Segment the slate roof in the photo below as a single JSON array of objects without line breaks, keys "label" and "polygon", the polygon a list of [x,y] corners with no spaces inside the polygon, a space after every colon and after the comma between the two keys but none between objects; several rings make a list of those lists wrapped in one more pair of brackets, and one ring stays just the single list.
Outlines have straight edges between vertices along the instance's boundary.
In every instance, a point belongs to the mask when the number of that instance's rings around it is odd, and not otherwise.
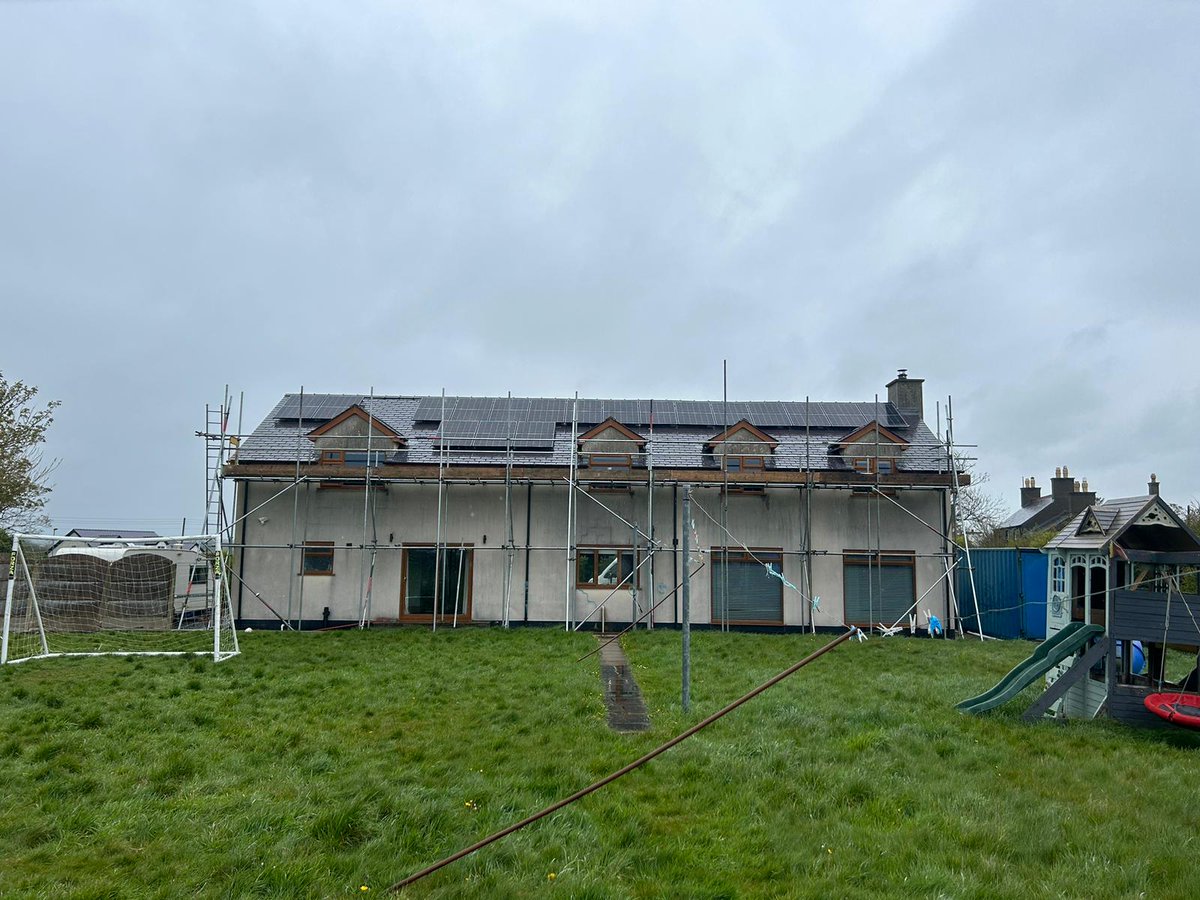
[{"label": "slate roof", "polygon": [[[1120,534],[1129,523],[1135,520],[1157,497],[1147,496],[1113,499],[1087,508],[1077,515],[1046,545],[1046,549],[1064,549],[1099,550]],[[1089,509],[1095,512],[1097,520],[1104,530],[1104,534],[1076,534]]]},{"label": "slate roof", "polygon": [[[703,446],[728,425],[745,418],[780,441],[766,468],[778,470],[848,470],[850,466],[834,445],[846,435],[876,419],[911,443],[899,459],[898,472],[946,473],[945,447],[922,421],[909,422],[892,403],[731,402],[726,409],[721,402],[578,399],[578,434],[611,417],[647,437],[646,451],[656,468],[718,468],[718,462]],[[237,463],[279,463],[316,462],[317,452],[307,433],[356,403],[407,440],[407,446],[389,454],[386,464],[438,464],[442,397],[305,394],[303,420],[299,420],[299,396],[288,393],[236,451]],[[573,400],[536,398],[508,398],[446,397],[446,439],[450,465],[495,465],[504,463],[506,436],[512,433],[515,465],[564,467],[570,465]],[[639,467],[646,464],[645,454],[634,454]]]},{"label": "slate roof", "polygon": [[1039,514],[1053,505],[1055,497],[1047,495],[1029,506],[1022,507],[1015,512],[1006,520],[997,527],[1001,529],[1020,528],[1032,521]]}]

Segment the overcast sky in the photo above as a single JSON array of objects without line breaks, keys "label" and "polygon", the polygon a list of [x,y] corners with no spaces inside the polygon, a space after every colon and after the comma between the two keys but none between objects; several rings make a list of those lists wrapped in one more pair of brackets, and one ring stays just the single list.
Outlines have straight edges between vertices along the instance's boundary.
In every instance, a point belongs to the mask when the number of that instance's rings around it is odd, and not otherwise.
[{"label": "overcast sky", "polygon": [[1143,493],[1151,470],[1174,503],[1200,500],[1200,334],[1196,303],[1200,274],[1200,4],[1183,0],[954,3],[509,3],[93,2],[0,0],[0,370],[62,401],[47,450],[61,460],[49,509],[58,527],[127,525],[170,531],[203,515],[203,406],[244,390],[247,431],[288,391],[614,396],[646,398],[720,398],[722,359],[728,359],[730,399],[872,400],[900,366],[925,379],[928,422],[936,399],[953,395],[957,440],[978,444],[979,466],[1011,509],[1025,474],[1045,483],[1061,463],[1106,497]]}]

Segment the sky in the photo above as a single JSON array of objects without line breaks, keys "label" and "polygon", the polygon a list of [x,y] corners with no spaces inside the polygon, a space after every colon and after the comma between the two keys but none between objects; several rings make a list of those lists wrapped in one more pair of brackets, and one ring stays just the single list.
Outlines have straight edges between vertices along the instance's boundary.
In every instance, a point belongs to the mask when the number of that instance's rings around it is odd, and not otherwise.
[{"label": "sky", "polygon": [[968,3],[576,3],[554,0],[473,3],[0,0],[0,373],[38,385],[41,399],[61,401],[45,452],[59,461],[47,510],[56,528],[136,526],[170,533],[203,517],[205,404],[218,404],[228,384],[249,432],[286,391],[719,399],[726,359],[730,400],[872,400],[901,367],[925,381],[926,421],[952,396],[956,441],[971,445],[987,489],[1014,510],[1025,475],[1046,486],[1060,464],[1108,498],[1141,494],[1155,471],[1170,502],[1199,503],[1200,171],[1200,3],[1183,0]]}]

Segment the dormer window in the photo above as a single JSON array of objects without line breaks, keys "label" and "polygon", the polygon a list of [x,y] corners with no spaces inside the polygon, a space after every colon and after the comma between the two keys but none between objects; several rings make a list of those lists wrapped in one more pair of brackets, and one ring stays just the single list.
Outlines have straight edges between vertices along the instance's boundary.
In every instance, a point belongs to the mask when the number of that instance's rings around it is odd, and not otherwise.
[{"label": "dormer window", "polygon": [[352,468],[367,468],[368,464],[372,468],[382,465],[387,455],[386,451],[347,450],[339,449],[326,449],[321,451],[319,464],[341,466]]},{"label": "dormer window", "polygon": [[628,470],[634,467],[635,461],[640,461],[647,440],[626,426],[611,417],[582,434],[578,437],[578,449],[582,463],[591,469],[609,469]]},{"label": "dormer window", "polygon": [[867,474],[891,475],[894,470],[893,459],[857,456],[850,459],[851,466],[856,471]]},{"label": "dormer window", "polygon": [[633,463],[631,454],[595,453],[587,454],[586,461],[588,467],[594,469],[631,469]]},{"label": "dormer window", "polygon": [[734,456],[730,455],[725,458],[727,473],[761,473],[765,468],[765,460],[763,456],[753,455]]},{"label": "dormer window", "polygon": [[328,422],[310,431],[307,435],[314,444],[318,454],[317,459],[320,465],[364,469],[379,467],[397,450],[407,446],[404,437],[356,404],[350,407]]}]

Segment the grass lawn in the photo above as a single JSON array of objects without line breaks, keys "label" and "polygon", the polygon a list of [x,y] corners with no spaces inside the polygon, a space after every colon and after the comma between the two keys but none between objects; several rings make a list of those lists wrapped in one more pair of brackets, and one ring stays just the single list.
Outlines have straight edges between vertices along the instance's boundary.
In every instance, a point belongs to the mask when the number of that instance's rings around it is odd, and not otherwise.
[{"label": "grass lawn", "polygon": [[[339,897],[381,894],[388,884],[598,779],[741,694],[830,638],[699,632],[693,635],[693,712],[679,712],[679,632],[637,633],[624,642],[652,715],[651,733],[616,735],[606,728],[596,661],[574,662],[595,640],[549,629],[403,630],[298,635],[260,632],[243,635],[243,656],[219,665],[196,659],[114,658],[27,663],[0,671],[0,895],[27,897]],[[406,896],[725,897],[762,896],[1195,897],[1200,876],[1195,860],[1200,823],[1200,738],[1181,730],[1142,732],[1107,722],[1027,726],[1018,721],[1023,699],[981,719],[957,714],[952,704],[989,686],[1032,649],[1027,643],[877,639],[843,645],[763,696],[643,768],[567,809],[442,870],[409,890]]]}]

